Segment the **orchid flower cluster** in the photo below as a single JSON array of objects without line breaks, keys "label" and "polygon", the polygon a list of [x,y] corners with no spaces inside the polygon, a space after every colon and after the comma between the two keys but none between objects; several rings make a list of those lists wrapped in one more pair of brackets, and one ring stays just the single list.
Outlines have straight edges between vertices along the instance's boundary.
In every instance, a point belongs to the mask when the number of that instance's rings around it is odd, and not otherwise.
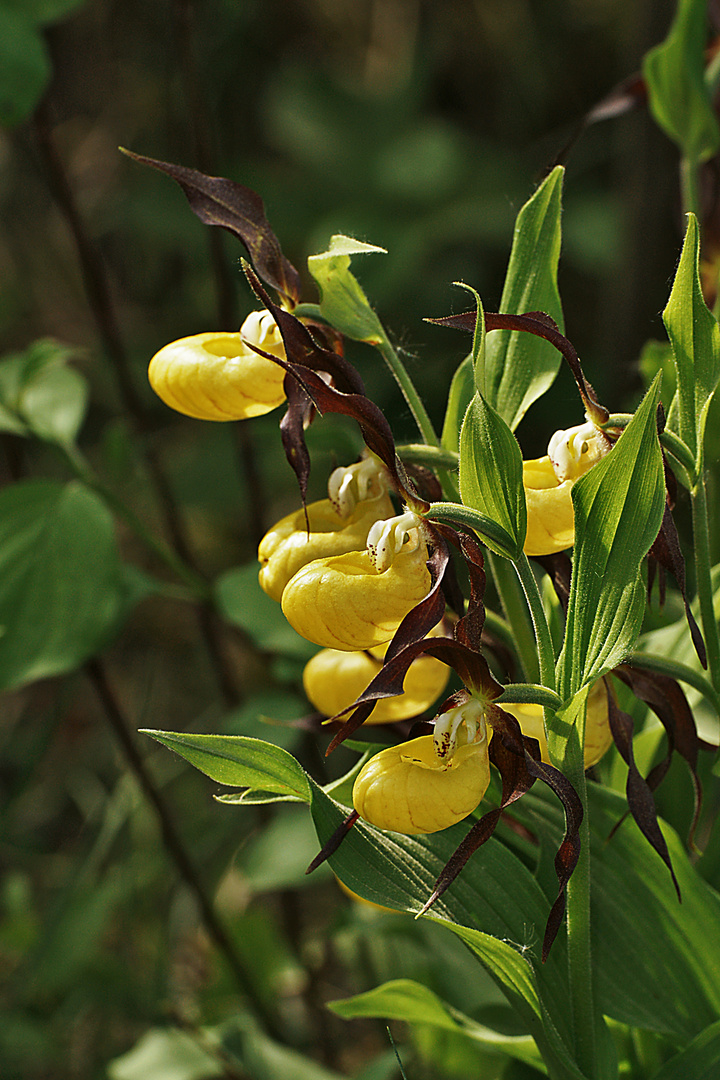
[{"label": "orchid flower cluster", "polygon": [[[520,213],[503,302],[508,313],[486,313],[473,289],[475,309],[431,322],[472,333],[472,351],[460,364],[450,389],[442,438],[438,438],[416,390],[350,268],[351,257],[380,248],[335,235],[327,252],[308,260],[320,292],[320,304],[300,301],[298,274],[282,253],[258,196],[238,184],[142,158],[179,181],[198,217],[235,233],[250,254],[245,276],[264,309],[251,312],[238,332],[205,332],[164,346],[151,361],[148,378],[157,394],[173,409],[202,420],[231,421],[261,415],[288,401],[280,427],[286,455],[297,476],[302,504],[269,530],[258,547],[260,584],[300,635],[321,648],[305,667],[303,683],[309,702],[332,734],[328,754],[363,726],[385,725],[395,741],[376,750],[353,776],[352,808],[312,865],[331,857],[358,818],[386,832],[429,835],[471,818],[470,832],[438,878],[424,911],[442,895],[477,848],[490,838],[504,810],[540,780],[556,794],[565,812],[565,835],[555,860],[559,893],[548,918],[543,949],[545,958],[562,922],[566,887],[581,854],[585,775],[615,742],[629,767],[628,808],[672,874],[670,858],[655,819],[651,788],[633,762],[632,723],[617,703],[621,682],[654,709],[695,775],[698,740],[680,685],[667,677],[625,663],[643,619],[640,566],[647,553],[662,575],[671,571],[684,595],[684,568],[672,516],[672,491],[659,442],[664,422],[655,385],[634,418],[611,417],[587,381],[573,346],[563,334],[555,278],[557,251],[529,289],[524,281],[539,256],[529,239],[545,228],[557,249],[562,170],[556,169]],[[584,420],[550,435],[545,457],[523,461],[513,428],[552,381],[564,357],[578,385]],[[327,411],[350,416],[358,423],[366,448],[359,461],[339,467],[329,476],[326,499],[306,503],[310,460],[303,433]],[[418,424],[422,442],[397,448],[388,419],[366,394],[360,373],[343,355],[347,338],[375,346],[389,365]],[[509,625],[496,615],[490,627],[484,604],[487,559],[499,596],[512,619],[510,575],[525,597],[524,619],[534,631],[534,645],[507,663],[498,631]],[[555,610],[565,622],[564,645],[556,658],[537,581],[541,569],[555,588]],[[616,582],[588,589],[593,559],[612,557],[617,536],[626,565]],[[494,769],[502,782],[501,802],[478,816]],[[703,661],[703,638],[686,603],[693,639]],[[518,664],[528,680],[524,684],[501,681]],[[659,704],[670,681],[675,708]],[[603,500],[625,486],[610,508]],[[594,618],[604,627],[593,640]]]}]

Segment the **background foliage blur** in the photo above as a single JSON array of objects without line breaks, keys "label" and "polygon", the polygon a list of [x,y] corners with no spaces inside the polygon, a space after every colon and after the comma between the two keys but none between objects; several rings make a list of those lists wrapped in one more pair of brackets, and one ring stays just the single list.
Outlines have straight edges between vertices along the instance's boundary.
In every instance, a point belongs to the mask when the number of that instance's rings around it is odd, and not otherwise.
[{"label": "background foliage blur", "polygon": [[[465,279],[496,311],[516,212],[594,104],[639,67],[643,53],[665,35],[674,5],[656,0],[263,0],[0,0],[2,82],[0,316],[4,354],[47,336],[64,343],[90,384],[92,405],[81,441],[94,466],[146,523],[167,536],[208,577],[251,562],[264,529],[299,500],[278,439],[276,414],[239,425],[202,424],[172,414],[148,391],[146,362],[164,343],[190,333],[236,327],[254,305],[239,268],[240,250],[231,238],[198,223],[173,183],[121,156],[118,146],[236,180],[257,190],[288,257],[303,271],[307,255],[324,250],[332,232],[343,232],[389,249],[359,262],[356,270],[377,312],[408,355],[409,368],[437,421],[464,341],[421,320],[467,306],[452,281]],[[185,849],[230,931],[246,983],[246,996],[200,926],[197,893],[180,881],[167,837],[107,721],[116,709],[126,726],[267,735],[266,717],[290,721],[308,712],[299,684],[302,654],[281,659],[169,593],[142,603],[99,666],[3,696],[0,717],[0,970],[0,1071],[6,1079],[96,1078],[150,1030],[171,1023],[189,1031],[238,1017],[239,1057],[252,1077],[398,1076],[382,1025],[335,1019],[323,1004],[401,974],[424,979],[469,1013],[461,949],[405,917],[368,914],[339,892],[329,873],[303,878],[316,844],[307,814],[218,807],[212,784],[162,751],[135,740]],[[642,108],[587,128],[568,157],[560,282],[567,329],[602,400],[615,410],[633,406],[641,385],[637,357],[646,338],[663,336],[660,318],[681,240],[675,152]],[[561,414],[565,427],[582,420],[575,389],[564,373],[518,431],[527,458],[541,453]],[[422,1032],[402,1053],[411,1077],[468,1075],[465,1045]],[[65,477],[64,464],[43,445],[2,435],[0,484],[33,475]],[[315,496],[332,464],[351,460],[359,445],[351,425],[330,419],[312,431]],[[398,437],[413,437],[409,417],[374,354],[356,345],[352,353],[372,395],[391,413]],[[211,1075],[182,1065],[192,1050],[179,1048],[176,1072],[153,1072],[153,1042],[143,1043],[148,1059],[121,1058],[115,1080]],[[303,727],[275,728],[269,737],[293,749],[318,779],[328,767]],[[125,555],[148,573],[168,576],[125,528]],[[669,783],[687,806],[689,788]],[[502,1008],[485,989],[484,1009]]]}]

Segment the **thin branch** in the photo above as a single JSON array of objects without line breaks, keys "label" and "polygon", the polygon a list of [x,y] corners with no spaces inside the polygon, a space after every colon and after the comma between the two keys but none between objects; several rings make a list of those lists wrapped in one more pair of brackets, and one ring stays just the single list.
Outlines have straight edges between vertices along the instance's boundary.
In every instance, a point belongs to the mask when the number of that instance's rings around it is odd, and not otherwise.
[{"label": "thin branch", "polygon": [[165,802],[148,771],[131,733],[131,727],[121,707],[101,661],[93,658],[86,665],[87,674],[103,707],[104,713],[126,757],[128,764],[144,795],[155,811],[161,827],[164,844],[181,878],[196,899],[204,926],[228,965],[239,988],[251,1004],[269,1033],[282,1042],[282,1036],[275,1019],[257,993],[227,932],[216,914],[211,900],[190,858]]}]

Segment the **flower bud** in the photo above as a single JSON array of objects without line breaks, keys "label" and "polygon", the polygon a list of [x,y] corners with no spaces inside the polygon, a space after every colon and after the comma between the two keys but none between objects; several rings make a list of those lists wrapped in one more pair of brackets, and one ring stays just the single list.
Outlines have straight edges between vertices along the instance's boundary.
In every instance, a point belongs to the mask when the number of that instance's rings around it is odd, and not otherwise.
[{"label": "flower bud", "polygon": [[[586,770],[596,764],[611,746],[613,741],[608,718],[607,694],[604,682],[601,678],[591,686],[587,697],[584,752],[584,766]],[[543,716],[543,708],[538,704],[502,704],[503,710],[515,716],[524,734],[538,740],[543,762],[550,763]]]},{"label": "flower bud", "polygon": [[249,341],[268,352],[284,360],[285,352],[281,336],[273,318],[268,312],[256,311],[247,316],[239,332],[207,332],[184,338],[166,345],[151,359],[148,375],[152,388],[167,405],[179,412],[198,419],[221,421],[239,420],[269,412],[285,400],[283,367],[255,353],[245,342]]},{"label": "flower bud", "polygon": [[[364,691],[372,680],[380,672],[387,645],[364,651],[350,652],[324,648],[308,662],[303,673],[303,685],[308,699],[317,710],[327,716],[334,716],[352,704]],[[369,725],[391,723],[414,717],[426,710],[442,693],[448,681],[450,668],[432,656],[420,656],[411,663],[405,676],[403,693],[394,697],[380,699],[365,723]]]},{"label": "flower bud", "polygon": [[441,761],[437,756],[432,735],[425,735],[395,747],[382,750],[367,762],[356,778],[353,790],[353,806],[362,818],[379,828],[409,834],[424,834],[439,831],[462,820],[475,810],[484,796],[490,780],[487,740],[467,744],[456,749],[450,761]]},{"label": "flower bud", "polygon": [[429,593],[432,582],[426,563],[429,554],[423,541],[415,548],[398,553],[389,568],[382,573],[378,572],[367,549],[309,562],[287,583],[282,595],[282,607],[287,620],[300,635],[323,647],[349,651],[367,649],[389,642],[403,618]]}]

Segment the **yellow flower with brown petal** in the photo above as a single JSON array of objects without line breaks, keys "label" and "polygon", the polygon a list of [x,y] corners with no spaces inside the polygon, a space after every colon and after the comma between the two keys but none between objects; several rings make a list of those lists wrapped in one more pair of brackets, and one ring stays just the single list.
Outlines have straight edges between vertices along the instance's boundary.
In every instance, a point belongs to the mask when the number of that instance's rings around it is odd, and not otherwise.
[{"label": "yellow flower with brown petal", "polygon": [[313,561],[304,566],[288,583],[282,595],[282,609],[288,621],[301,636],[323,647],[349,651],[367,649],[389,642],[403,619],[429,593],[432,582],[426,565],[428,554],[425,543],[421,541],[414,550],[400,552],[386,571],[379,571],[368,550],[357,551]]},{"label": "yellow flower with brown petal", "polygon": [[152,388],[168,406],[179,412],[197,419],[220,421],[238,420],[265,414],[280,405],[285,399],[283,367],[256,353],[245,342],[251,342],[271,354],[285,359],[285,350],[277,325],[269,312],[256,311],[247,316],[239,332],[207,332],[180,339],[165,346],[151,359],[148,375]]},{"label": "yellow flower with brown petal", "polygon": [[261,566],[258,579],[265,592],[279,602],[287,584],[301,568],[308,563],[319,559],[364,549],[371,526],[379,519],[391,517],[395,510],[386,491],[376,497],[359,502],[348,517],[342,517],[330,500],[325,499],[309,504],[307,510],[310,529],[308,533],[304,510],[299,510],[286,516],[270,529],[259,545],[258,556]]},{"label": "yellow flower with brown petal", "polygon": [[379,752],[364,765],[355,781],[353,792],[353,806],[362,818],[379,828],[412,835],[437,832],[461,821],[476,809],[485,794],[490,778],[487,739],[457,747],[449,759],[441,759],[437,754],[433,735],[425,735]]},{"label": "yellow flower with brown petal", "polygon": [[557,432],[551,438],[546,457],[523,461],[523,483],[525,490],[527,513],[527,528],[524,550],[530,556],[549,555],[566,549],[574,545],[574,515],[571,491],[574,481],[588,471],[610,448],[610,442],[594,424],[588,422],[583,425]]},{"label": "yellow flower with brown petal", "polygon": [[[308,662],[303,672],[303,685],[309,701],[319,712],[329,717],[343,711],[358,698],[381,669],[387,646],[383,645],[367,650],[350,652],[324,648]],[[415,717],[426,710],[440,695],[447,685],[450,668],[432,656],[420,656],[411,663],[406,674],[402,693],[394,697],[379,699],[365,725],[391,723]]]}]

